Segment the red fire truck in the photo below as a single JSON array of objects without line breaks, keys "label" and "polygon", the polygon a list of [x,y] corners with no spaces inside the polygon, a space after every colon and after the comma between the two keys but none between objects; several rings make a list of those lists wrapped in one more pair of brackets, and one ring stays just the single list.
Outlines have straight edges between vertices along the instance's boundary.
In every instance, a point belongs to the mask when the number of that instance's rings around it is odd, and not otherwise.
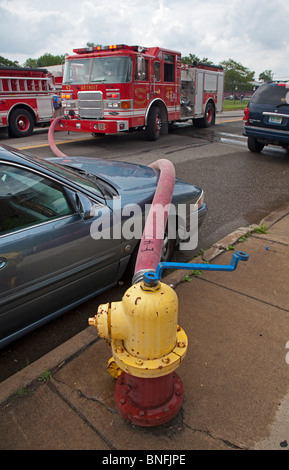
[{"label": "red fire truck", "polygon": [[44,69],[23,68],[17,67],[0,66],[0,128],[8,128],[9,136],[22,137],[30,135],[33,131],[35,125],[39,124],[44,125],[49,125],[51,121],[55,116],[53,102],[53,95],[55,92],[51,75]]},{"label": "red fire truck", "polygon": [[60,122],[56,125],[55,130],[86,132],[94,134],[110,134],[137,129],[144,128],[148,139],[155,140],[162,134],[166,134],[170,124],[191,119],[196,127],[208,127],[214,123],[216,112],[222,111],[224,83],[224,72],[223,67],[198,64],[191,66],[181,64],[181,53],[157,47],[145,48],[137,46],[111,45],[73,49],[74,55],[66,56],[62,89],[62,104],[64,115]]}]

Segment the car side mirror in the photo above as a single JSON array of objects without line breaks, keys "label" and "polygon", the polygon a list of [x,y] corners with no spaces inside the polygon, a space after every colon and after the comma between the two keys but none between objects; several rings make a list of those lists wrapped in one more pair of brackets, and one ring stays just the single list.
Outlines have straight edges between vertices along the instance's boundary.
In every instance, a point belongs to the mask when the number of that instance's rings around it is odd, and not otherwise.
[{"label": "car side mirror", "polygon": [[94,203],[86,196],[80,193],[76,193],[76,202],[77,210],[84,220],[87,220],[96,216],[96,207]]}]

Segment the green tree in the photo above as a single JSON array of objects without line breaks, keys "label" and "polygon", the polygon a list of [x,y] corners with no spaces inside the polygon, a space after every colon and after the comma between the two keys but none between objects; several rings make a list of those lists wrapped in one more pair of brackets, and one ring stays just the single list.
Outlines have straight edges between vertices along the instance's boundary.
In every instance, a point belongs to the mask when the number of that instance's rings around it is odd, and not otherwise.
[{"label": "green tree", "polygon": [[12,61],[1,56],[0,57],[0,65],[5,66],[20,67],[19,63],[17,62],[19,61]]},{"label": "green tree", "polygon": [[37,60],[37,59],[28,58],[23,65],[25,67],[29,67],[36,68],[38,67]]},{"label": "green tree", "polygon": [[225,71],[225,91],[231,91],[233,95],[236,90],[243,91],[247,90],[251,88],[250,82],[254,80],[254,76],[255,72],[250,70],[241,64],[233,60],[234,59],[231,59],[220,62]]},{"label": "green tree", "polygon": [[263,72],[259,74],[259,80],[264,80],[265,82],[272,81],[273,79],[273,75],[272,70],[267,70],[263,71]]},{"label": "green tree", "polygon": [[48,66],[59,65],[63,63],[65,59],[65,56],[63,55],[53,55],[49,53],[45,53],[37,59],[38,65],[38,66],[43,67]]},{"label": "green tree", "polygon": [[184,64],[193,65],[195,62],[200,63],[198,62],[209,64],[207,65],[211,65],[214,63],[210,61],[209,62],[208,58],[203,58],[202,60],[197,56],[195,54],[191,54],[190,52],[189,56],[186,56],[182,57],[181,62]]},{"label": "green tree", "polygon": [[57,65],[61,65],[64,61],[66,56],[62,55],[53,55],[49,53],[45,53],[37,59],[35,59],[29,58],[25,61],[24,66],[37,68],[38,67],[43,67]]}]

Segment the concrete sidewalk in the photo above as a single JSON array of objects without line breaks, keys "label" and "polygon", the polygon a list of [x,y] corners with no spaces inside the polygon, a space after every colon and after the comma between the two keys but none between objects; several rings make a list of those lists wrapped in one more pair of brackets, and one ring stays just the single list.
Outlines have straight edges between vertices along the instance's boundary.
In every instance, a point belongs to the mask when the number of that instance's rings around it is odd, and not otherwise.
[{"label": "concrete sidewalk", "polygon": [[[204,260],[219,264],[229,264],[234,251],[225,249],[231,247],[248,253],[250,257],[247,262],[240,262],[235,272],[202,272],[196,278],[187,271],[176,271],[165,278],[165,282],[174,286],[179,300],[179,323],[188,336],[189,344],[187,356],[177,372],[183,382],[185,394],[181,410],[169,423],[153,428],[141,428],[126,422],[118,412],[114,396],[115,381],[107,372],[106,364],[111,355],[110,346],[98,338],[96,329],[92,326],[52,352],[0,384],[1,413],[0,417],[1,449],[48,450],[95,450],[112,451],[164,451],[179,454],[186,450],[289,449],[289,359],[285,357],[289,349],[289,205],[281,211],[273,213],[262,222],[268,226],[267,233],[257,234],[252,227],[239,229],[214,246],[195,262]],[[51,379],[44,381],[46,370],[51,370]]]}]

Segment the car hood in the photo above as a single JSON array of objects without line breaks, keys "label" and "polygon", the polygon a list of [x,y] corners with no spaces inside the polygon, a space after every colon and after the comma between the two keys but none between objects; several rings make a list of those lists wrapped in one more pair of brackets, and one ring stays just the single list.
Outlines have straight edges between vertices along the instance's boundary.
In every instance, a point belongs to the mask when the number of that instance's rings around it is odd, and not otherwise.
[{"label": "car hood", "polygon": [[[135,203],[137,201],[140,203],[150,203],[152,200],[157,187],[159,176],[159,171],[144,165],[126,162],[105,159],[107,160],[90,157],[52,157],[43,159],[63,166],[74,167],[99,177],[103,188],[103,196],[108,201],[117,195],[121,196],[123,204]],[[197,186],[185,182],[176,177],[172,202],[177,203],[195,203],[200,197],[202,190]],[[33,156],[7,146],[2,145],[0,149],[6,157],[9,156],[9,152],[13,154],[14,161],[20,160],[20,163],[24,157],[32,166],[39,165],[45,166],[42,158]],[[61,175],[62,179],[65,176]]]},{"label": "car hood", "polygon": [[[151,199],[156,189],[159,177],[159,171],[144,165],[112,160],[104,160],[91,157],[69,157],[65,158],[57,157],[49,158],[50,161],[63,165],[75,167],[97,176],[115,188],[120,195],[126,198],[135,197],[139,192],[143,199]],[[175,184],[174,195],[181,199],[186,200],[188,196],[192,201],[196,201],[200,194],[201,190],[200,188],[176,178]]]},{"label": "car hood", "polygon": [[137,189],[155,188],[158,180],[158,172],[153,169],[146,166],[124,162],[119,162],[111,160],[105,160],[88,157],[74,157],[62,158],[56,157],[48,159],[51,161],[62,165],[75,167],[97,176],[115,187],[118,192],[133,191]]}]

